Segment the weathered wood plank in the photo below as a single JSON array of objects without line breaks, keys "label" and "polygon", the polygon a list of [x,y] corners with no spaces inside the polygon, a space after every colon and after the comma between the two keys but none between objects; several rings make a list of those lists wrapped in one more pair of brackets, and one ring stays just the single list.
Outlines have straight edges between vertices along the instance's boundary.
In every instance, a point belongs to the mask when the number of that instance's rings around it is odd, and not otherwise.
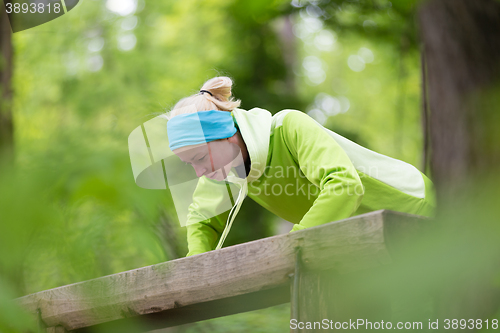
[{"label": "weathered wood plank", "polygon": [[115,332],[124,333],[133,333],[149,331],[196,322],[208,319],[250,311],[256,310],[289,302],[289,286],[279,287],[212,301],[194,304],[164,311],[140,316],[139,322],[135,317],[117,320],[75,330],[71,333]]},{"label": "weathered wood plank", "polygon": [[[49,326],[62,325],[68,331],[132,317],[160,313],[168,317],[168,311],[197,304],[206,304],[213,318],[224,314],[222,310],[218,316],[210,302],[220,300],[221,304],[238,296],[288,286],[289,276],[294,270],[296,248],[301,247],[303,264],[306,269],[313,270],[333,269],[340,274],[378,267],[392,263],[385,240],[393,232],[384,230],[384,220],[403,219],[411,226],[418,224],[419,217],[387,211],[377,211],[370,213],[288,234],[263,239],[197,255],[53,289],[22,297],[17,301],[30,312],[36,313],[39,308],[43,322]],[[252,304],[248,310],[259,308],[258,304]],[[244,305],[237,312],[248,311]],[[264,300],[261,307],[268,306]],[[171,326],[167,321],[163,326]]]}]

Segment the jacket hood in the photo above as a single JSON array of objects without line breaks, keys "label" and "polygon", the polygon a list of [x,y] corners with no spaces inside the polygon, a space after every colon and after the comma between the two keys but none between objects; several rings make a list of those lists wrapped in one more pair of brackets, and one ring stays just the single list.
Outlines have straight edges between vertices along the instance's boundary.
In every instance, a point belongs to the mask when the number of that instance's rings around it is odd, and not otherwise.
[{"label": "jacket hood", "polygon": [[254,108],[248,111],[236,108],[232,112],[247,148],[251,163],[251,168],[248,176],[244,179],[238,177],[234,175],[228,175],[227,180],[237,184],[241,188],[235,203],[228,216],[224,230],[215,249],[221,248],[225,239],[231,228],[235,218],[239,211],[242,203],[248,192],[248,183],[259,178],[264,172],[266,165],[269,147],[271,126],[272,124],[272,116],[270,112],[266,110],[258,108]]},{"label": "jacket hood", "polygon": [[251,162],[251,167],[250,172],[247,178],[247,182],[250,182],[259,178],[264,172],[266,166],[269,148],[272,119],[272,114],[267,110],[259,108],[254,108],[248,111],[237,108],[233,110],[233,114],[247,148]]}]

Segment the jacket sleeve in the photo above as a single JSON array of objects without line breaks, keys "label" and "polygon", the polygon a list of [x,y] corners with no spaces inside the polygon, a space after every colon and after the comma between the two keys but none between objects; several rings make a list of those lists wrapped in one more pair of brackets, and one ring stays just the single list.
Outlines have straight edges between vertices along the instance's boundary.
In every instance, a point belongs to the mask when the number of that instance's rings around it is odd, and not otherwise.
[{"label": "jacket sleeve", "polygon": [[324,128],[307,115],[298,111],[292,111],[285,116],[282,131],[286,145],[302,172],[308,180],[319,188],[319,194],[313,204],[298,224],[293,227],[292,232],[306,228],[350,217],[358,208],[364,194],[364,188],[355,168],[345,152],[331,136],[326,132]]},{"label": "jacket sleeve", "polygon": [[190,256],[210,251],[215,248],[225,226],[229,211],[228,211],[204,221],[194,223],[187,226],[188,252],[186,256]]},{"label": "jacket sleeve", "polygon": [[219,239],[225,227],[231,204],[227,188],[224,183],[216,182],[209,180],[205,177],[201,177],[193,195],[193,203],[188,207],[187,230],[188,254],[185,256],[190,256],[213,250],[216,246]]}]

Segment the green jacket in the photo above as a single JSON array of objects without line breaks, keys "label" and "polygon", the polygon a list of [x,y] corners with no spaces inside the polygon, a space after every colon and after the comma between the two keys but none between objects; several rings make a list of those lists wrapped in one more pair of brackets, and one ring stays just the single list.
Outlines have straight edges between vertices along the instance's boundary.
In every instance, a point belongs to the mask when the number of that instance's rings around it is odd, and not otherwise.
[{"label": "green jacket", "polygon": [[[292,231],[299,230],[379,209],[385,209],[427,216],[432,216],[435,205],[433,185],[429,179],[412,165],[371,151],[325,128],[303,112],[292,110],[284,110],[273,116],[267,110],[255,108],[249,111],[234,109],[233,114],[249,153],[251,164],[251,169],[246,181],[245,191],[248,196],[265,208],[278,216],[295,224]],[[190,219],[200,221],[200,216],[215,216],[211,211],[230,197],[226,194],[215,193],[211,187],[212,180],[201,176],[189,210],[187,229],[189,256],[213,250],[217,244],[227,223],[229,211],[212,218],[208,218],[201,222],[189,223]]]}]

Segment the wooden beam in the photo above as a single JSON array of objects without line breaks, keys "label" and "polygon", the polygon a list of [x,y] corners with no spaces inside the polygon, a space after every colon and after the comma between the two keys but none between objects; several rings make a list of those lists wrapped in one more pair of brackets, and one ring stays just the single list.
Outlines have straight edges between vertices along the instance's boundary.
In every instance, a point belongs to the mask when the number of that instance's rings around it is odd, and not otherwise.
[{"label": "wooden beam", "polygon": [[[150,322],[154,321],[155,328],[171,326],[265,307],[289,301],[283,290],[288,290],[290,276],[294,271],[296,249],[300,246],[304,268],[312,270],[334,270],[340,274],[384,266],[393,262],[388,251],[397,251],[398,235],[411,235],[413,230],[419,228],[424,218],[412,215],[382,210],[291,233],[258,240],[192,256],[53,289],[25,296],[16,300],[26,309],[35,314],[39,310],[43,321],[48,327],[61,326],[69,331],[111,322],[118,323],[128,318],[143,318]],[[245,295],[254,300],[245,302]]]},{"label": "wooden beam", "polygon": [[133,333],[149,331],[215,318],[264,308],[289,302],[290,290],[289,286],[283,286],[274,288],[222,299],[185,306],[155,313],[117,320],[79,329],[73,330],[72,333],[112,332],[123,333]]}]

